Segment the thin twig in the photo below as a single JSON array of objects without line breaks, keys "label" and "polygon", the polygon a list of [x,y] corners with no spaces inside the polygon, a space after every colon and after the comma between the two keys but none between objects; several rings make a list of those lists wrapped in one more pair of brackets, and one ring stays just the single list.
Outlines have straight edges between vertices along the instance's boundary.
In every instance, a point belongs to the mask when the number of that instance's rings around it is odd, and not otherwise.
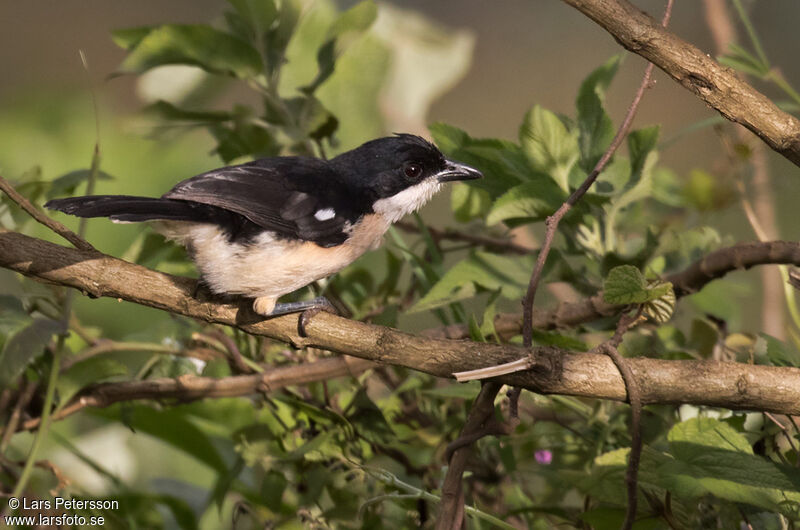
[{"label": "thin twig", "polygon": [[180,355],[181,350],[171,346],[167,346],[160,344],[132,342],[119,342],[106,339],[102,339],[78,354],[68,357],[62,361],[61,370],[62,373],[68,370],[74,365],[87,360],[92,357],[106,353],[117,352],[131,352],[144,351],[176,355]]},{"label": "thin twig", "polygon": [[[172,398],[184,402],[201,399],[244,396],[275,391],[286,386],[307,384],[311,382],[341,377],[353,377],[373,367],[373,362],[347,356],[341,356],[304,364],[276,367],[262,374],[239,375],[221,378],[214,378],[186,375],[176,378],[166,378],[98,384],[85,389],[68,404],[51,416],[51,421],[60,420],[88,407],[106,407],[118,402],[151,399],[163,400]],[[41,418],[34,418],[21,423],[20,430],[32,430],[39,427]]]},{"label": "thin twig", "polygon": [[768,412],[762,413],[783,431],[782,432],[788,443],[797,456],[800,456],[800,453],[798,453],[798,448],[793,437],[789,432],[788,427],[781,422],[772,414]]},{"label": "thin twig", "polygon": [[[584,181],[546,222],[546,231],[544,241],[537,257],[537,261],[523,302],[523,346],[530,349],[532,343],[532,321],[533,305],[540,278],[559,224],[561,220],[583,196],[590,188],[622,142],[627,134],[645,91],[650,84],[650,79],[654,66],[650,62],[645,71],[642,81],[630,106],[614,138],[593,169]],[[674,0],[668,0],[661,26],[666,27],[670,17]]]},{"label": "thin twig", "polygon": [[59,222],[49,217],[36,207],[26,198],[15,190],[12,185],[0,175],[0,189],[13,201],[38,222],[48,228],[68,241],[78,249],[88,251],[95,251],[95,248],[83,238]]},{"label": "thin twig", "polygon": [[24,410],[26,409],[32,398],[38,385],[36,382],[26,380],[20,393],[16,404],[2,432],[2,437],[0,437],[0,454],[4,454],[8,446],[11,437],[16,431]]},{"label": "thin twig", "polygon": [[641,416],[642,408],[641,393],[635,376],[625,358],[623,358],[615,346],[609,342],[603,345],[604,352],[609,356],[617,367],[625,382],[628,393],[628,398],[631,408],[631,446],[626,473],[627,496],[628,500],[625,519],[621,529],[628,530],[632,528],[636,516],[638,500],[638,473],[642,449],[641,426]]},{"label": "thin twig", "polygon": [[641,321],[643,308],[640,306],[636,312],[631,314],[623,314],[619,320],[614,333],[612,337],[597,347],[596,350],[609,356],[619,371],[625,383],[628,398],[631,408],[631,448],[626,471],[627,502],[626,516],[621,529],[630,530],[635,520],[638,502],[638,473],[642,448],[641,428],[642,396],[638,382],[627,360],[621,355],[617,349],[622,342],[625,333],[634,326]]},{"label": "thin twig", "polygon": [[[461,528],[464,512],[464,498],[462,478],[469,454],[470,448],[468,444],[455,450],[450,456],[448,470],[442,488],[441,502],[435,530],[456,530]],[[484,383],[479,394],[473,404],[459,438],[472,439],[472,441],[481,438],[475,434],[486,432],[485,425],[494,413],[494,400],[503,385],[494,381],[489,381]]]},{"label": "thin twig", "polygon": [[236,370],[240,373],[253,373],[255,370],[248,365],[240,351],[234,340],[222,331],[223,330],[215,329],[210,332],[217,339],[224,344],[225,348],[230,355],[231,361]]}]

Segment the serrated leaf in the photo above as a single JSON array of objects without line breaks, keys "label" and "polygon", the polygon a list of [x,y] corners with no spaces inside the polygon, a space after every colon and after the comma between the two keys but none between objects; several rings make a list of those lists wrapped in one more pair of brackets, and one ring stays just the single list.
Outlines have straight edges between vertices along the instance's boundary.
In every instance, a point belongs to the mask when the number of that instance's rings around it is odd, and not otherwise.
[{"label": "serrated leaf", "polygon": [[674,311],[676,299],[672,284],[669,282],[656,281],[648,283],[648,293],[649,300],[645,302],[643,309],[643,313],[658,324],[662,324],[668,321],[671,317]]},{"label": "serrated leaf", "polygon": [[557,115],[537,105],[527,113],[521,126],[519,135],[522,148],[534,168],[551,176],[565,192],[569,190],[569,175],[572,168],[579,158],[579,151],[576,133],[570,131]]},{"label": "serrated leaf", "polygon": [[512,219],[522,219],[534,221],[541,220],[554,213],[560,206],[566,198],[566,193],[562,190],[551,180],[543,176],[535,182],[530,182],[513,187],[495,201],[486,218],[486,224],[491,226],[500,222]]},{"label": "serrated leaf", "polygon": [[665,486],[687,497],[697,498],[708,493],[730,501],[744,503],[787,514],[800,502],[800,471],[790,466],[774,463],[763,457],[755,455],[745,437],[728,424],[712,418],[695,418],[681,423],[672,428],[668,435],[670,450],[677,460],[660,466],[661,477]]},{"label": "serrated leaf", "polygon": [[586,173],[590,172],[612,140],[615,133],[612,121],[603,108],[603,103],[605,91],[614,77],[622,58],[621,54],[617,55],[595,70],[584,80],[579,90],[576,103],[578,114],[579,143],[581,155],[581,166]]},{"label": "serrated leaf", "polygon": [[254,78],[261,70],[261,59],[257,51],[244,40],[206,25],[164,25],[152,29],[133,46],[116,73],[141,73],[158,66],[169,64],[184,64],[196,66],[215,74],[228,75],[244,79]]},{"label": "serrated leaf", "polygon": [[[751,446],[745,437],[728,424],[713,418],[698,417],[681,422],[670,429],[667,438],[670,444],[682,442],[749,454],[754,454]],[[690,460],[695,457],[702,455],[693,451],[686,453],[672,451],[674,455],[683,459]]]},{"label": "serrated leaf", "polygon": [[63,324],[56,320],[37,318],[9,337],[4,344],[0,356],[0,387],[8,386],[24,371],[27,366],[44,353],[45,346],[51,341],[54,335],[63,329]]},{"label": "serrated leaf", "polygon": [[606,302],[613,304],[637,304],[647,301],[648,292],[647,292],[645,279],[642,273],[636,267],[629,265],[623,265],[612,268],[604,282],[603,289],[603,297]]}]

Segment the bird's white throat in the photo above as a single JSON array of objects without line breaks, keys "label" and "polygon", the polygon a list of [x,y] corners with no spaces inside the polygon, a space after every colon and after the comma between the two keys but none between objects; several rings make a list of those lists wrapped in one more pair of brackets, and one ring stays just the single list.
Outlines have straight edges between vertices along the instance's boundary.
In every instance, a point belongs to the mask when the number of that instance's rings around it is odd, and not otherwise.
[{"label": "bird's white throat", "polygon": [[440,189],[441,183],[435,178],[429,178],[419,183],[408,188],[392,196],[376,201],[373,206],[374,211],[382,215],[391,223],[398,221],[406,215],[419,209]]}]

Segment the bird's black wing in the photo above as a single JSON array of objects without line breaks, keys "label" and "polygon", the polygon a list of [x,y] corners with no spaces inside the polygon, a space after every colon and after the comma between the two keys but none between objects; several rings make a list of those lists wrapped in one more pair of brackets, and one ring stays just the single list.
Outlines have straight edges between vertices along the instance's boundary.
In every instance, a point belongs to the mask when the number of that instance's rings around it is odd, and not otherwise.
[{"label": "bird's black wing", "polygon": [[164,199],[182,200],[209,205],[236,213],[263,229],[297,239],[315,242],[323,246],[335,246],[345,241],[348,236],[345,228],[357,220],[357,213],[348,202],[348,191],[334,170],[324,160],[296,157],[284,157],[259,160],[246,164],[221,168],[184,180],[164,195]]}]

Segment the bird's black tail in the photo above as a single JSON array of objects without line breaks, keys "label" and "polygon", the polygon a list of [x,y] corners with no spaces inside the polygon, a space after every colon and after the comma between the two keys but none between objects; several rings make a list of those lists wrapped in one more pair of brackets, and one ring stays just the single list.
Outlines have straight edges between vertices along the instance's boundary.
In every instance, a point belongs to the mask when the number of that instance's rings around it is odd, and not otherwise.
[{"label": "bird's black tail", "polygon": [[109,217],[112,221],[125,222],[138,222],[156,220],[194,221],[199,222],[208,221],[209,217],[213,214],[206,205],[179,200],[119,195],[98,195],[49,200],[44,207],[77,216],[90,218],[97,217]]}]

